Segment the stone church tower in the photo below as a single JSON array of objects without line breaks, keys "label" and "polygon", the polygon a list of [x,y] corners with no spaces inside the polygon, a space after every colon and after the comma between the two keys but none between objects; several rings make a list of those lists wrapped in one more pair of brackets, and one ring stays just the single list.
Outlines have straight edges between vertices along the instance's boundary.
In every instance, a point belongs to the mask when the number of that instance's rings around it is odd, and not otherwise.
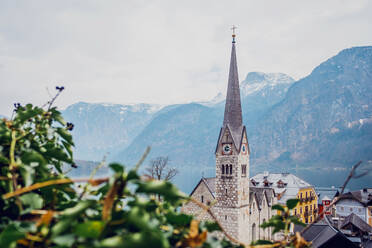
[{"label": "stone church tower", "polygon": [[208,220],[213,221],[216,217],[226,232],[239,241],[247,244],[258,239],[272,239],[269,229],[264,230],[259,226],[272,216],[271,206],[276,202],[275,194],[274,190],[264,184],[252,183],[249,177],[249,161],[250,151],[245,127],[242,121],[242,113],[236,56],[235,39],[235,35],[233,32],[232,48],[224,117],[215,152],[216,160],[216,176],[208,178],[202,177],[189,196],[208,207],[209,207],[215,218],[202,209],[196,204],[192,202],[188,202],[182,207],[181,211],[187,214],[193,215],[200,220]]},{"label": "stone church tower", "polygon": [[242,122],[242,114],[240,94],[237,64],[235,43],[235,34],[233,34],[232,48],[226,101],[223,124],[221,128],[215,152],[216,158],[216,171],[215,194],[217,202],[215,212],[224,228],[234,237],[243,242],[248,242],[249,238],[249,182],[249,159],[250,151],[245,127]]}]

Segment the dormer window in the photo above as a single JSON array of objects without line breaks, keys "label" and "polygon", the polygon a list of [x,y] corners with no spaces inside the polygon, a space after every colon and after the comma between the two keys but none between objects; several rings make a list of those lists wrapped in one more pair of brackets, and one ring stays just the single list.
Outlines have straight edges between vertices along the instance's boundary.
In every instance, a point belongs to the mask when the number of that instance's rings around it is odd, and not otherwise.
[{"label": "dormer window", "polygon": [[259,184],[253,179],[251,179],[251,182],[253,186],[255,186]]},{"label": "dormer window", "polygon": [[266,179],[263,181],[264,187],[269,187],[270,186],[270,182]]},{"label": "dormer window", "polygon": [[281,180],[280,179],[277,183],[277,187],[279,188],[283,188],[285,185],[283,181]]}]

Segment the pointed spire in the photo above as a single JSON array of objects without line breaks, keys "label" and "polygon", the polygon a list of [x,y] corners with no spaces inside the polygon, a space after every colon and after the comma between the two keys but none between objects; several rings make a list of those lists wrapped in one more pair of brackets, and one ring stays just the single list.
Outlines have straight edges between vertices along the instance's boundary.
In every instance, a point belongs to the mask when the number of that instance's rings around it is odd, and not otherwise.
[{"label": "pointed spire", "polygon": [[225,106],[224,120],[223,125],[229,125],[233,132],[239,130],[242,126],[242,114],[240,94],[238,74],[236,55],[235,42],[235,31],[236,27],[234,26],[232,27],[233,33],[232,38],[233,36],[230,67],[228,83],[227,94]]}]

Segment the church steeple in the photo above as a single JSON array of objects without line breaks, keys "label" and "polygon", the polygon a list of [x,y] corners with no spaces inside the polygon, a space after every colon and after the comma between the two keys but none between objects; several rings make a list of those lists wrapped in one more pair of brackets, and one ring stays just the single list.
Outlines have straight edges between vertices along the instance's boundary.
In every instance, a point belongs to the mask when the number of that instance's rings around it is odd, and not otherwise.
[{"label": "church steeple", "polygon": [[224,118],[223,125],[228,125],[232,129],[231,132],[239,131],[242,126],[242,114],[240,94],[237,64],[235,42],[235,27],[233,27],[233,36],[232,47],[230,65],[229,75],[228,82],[227,94],[225,106]]}]

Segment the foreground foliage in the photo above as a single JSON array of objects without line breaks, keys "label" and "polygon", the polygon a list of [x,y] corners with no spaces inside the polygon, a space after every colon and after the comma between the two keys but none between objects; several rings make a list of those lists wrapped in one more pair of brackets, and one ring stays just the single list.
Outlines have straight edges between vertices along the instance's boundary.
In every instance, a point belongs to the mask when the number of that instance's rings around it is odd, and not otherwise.
[{"label": "foreground foliage", "polygon": [[[109,165],[113,175],[107,178],[94,179],[93,175],[86,179],[71,179],[66,176],[65,164],[75,167],[72,151],[73,141],[69,131],[73,128],[73,124],[65,122],[57,109],[49,104],[48,109],[30,105],[22,106],[17,103],[13,120],[0,119],[0,196],[0,247],[195,247],[236,247],[226,240],[219,241],[209,233],[220,229],[216,223],[205,222],[201,223],[190,216],[180,213],[178,209],[187,197],[169,182],[156,180],[144,181],[137,173],[139,164],[130,170],[119,164],[113,163]],[[155,196],[161,196],[161,201],[157,200]],[[64,88],[58,88],[59,92]]]},{"label": "foreground foliage", "polygon": [[[137,171],[144,157],[131,170],[118,163],[110,163],[111,176],[106,178],[94,178],[95,169],[88,179],[72,179],[66,176],[66,165],[70,165],[67,171],[75,168],[72,150],[74,144],[70,132],[74,127],[72,123],[64,122],[60,112],[51,105],[64,88],[57,87],[58,94],[43,108],[29,104],[25,106],[15,103],[14,119],[0,119],[0,247],[90,247],[212,247],[238,247],[249,246],[231,238],[234,242],[218,239],[210,233],[217,231],[225,232],[217,222],[200,222],[191,216],[180,213],[179,209],[184,202],[191,200],[170,182],[140,177]],[[289,227],[291,223],[298,224],[296,218],[289,215],[289,211],[298,203],[292,200],[285,206],[273,206],[282,212],[262,225],[262,228],[273,228],[273,232],[284,232],[285,238],[281,243],[261,240],[251,245],[257,247],[304,247],[308,245],[300,235],[289,236]],[[205,211],[210,211],[209,207],[199,203]]]}]

